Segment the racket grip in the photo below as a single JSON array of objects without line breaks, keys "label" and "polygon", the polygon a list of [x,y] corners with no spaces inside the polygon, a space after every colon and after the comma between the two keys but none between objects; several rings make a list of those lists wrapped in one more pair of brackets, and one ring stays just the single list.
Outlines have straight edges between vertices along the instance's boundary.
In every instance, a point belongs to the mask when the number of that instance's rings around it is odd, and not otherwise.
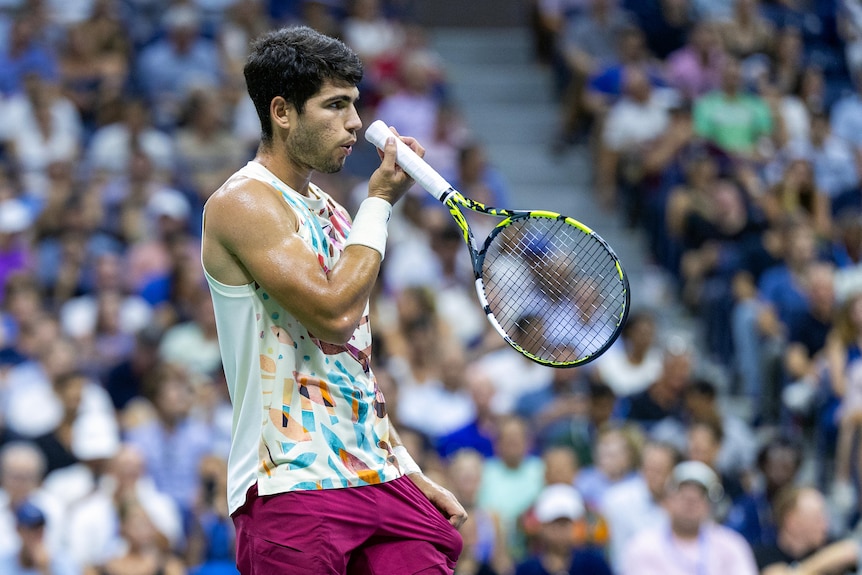
[{"label": "racket grip", "polygon": [[[399,166],[428,192],[438,200],[443,201],[445,195],[452,187],[440,174],[404,143],[396,137],[397,154],[396,159]],[[384,149],[387,139],[394,134],[382,120],[377,120],[368,126],[365,135],[367,140],[381,150]]]}]

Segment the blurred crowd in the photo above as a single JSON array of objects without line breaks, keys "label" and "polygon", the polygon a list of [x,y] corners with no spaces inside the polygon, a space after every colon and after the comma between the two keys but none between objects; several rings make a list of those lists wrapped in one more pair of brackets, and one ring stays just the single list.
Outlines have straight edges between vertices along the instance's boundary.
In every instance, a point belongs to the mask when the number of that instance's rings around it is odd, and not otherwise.
[{"label": "blurred crowd", "polygon": [[[850,536],[858,519],[862,366],[862,99],[862,5],[854,0],[536,0],[522,7],[532,23],[536,65],[548,67],[560,116],[553,154],[588,153],[595,168],[595,202],[647,236],[650,257],[674,279],[675,294],[704,331],[697,339],[662,332],[661,309],[634,309],[618,342],[597,361],[572,370],[545,368],[513,352],[490,330],[476,299],[470,262],[449,214],[418,189],[395,206],[387,254],[371,307],[375,338],[373,367],[391,416],[423,470],[455,493],[470,512],[458,574],[677,573],[661,564],[667,525],[712,526],[725,563],[679,573],[742,573],[812,557],[831,562],[829,572],[854,571]],[[119,574],[233,573],[233,527],[227,512],[225,481],[232,415],[219,355],[212,306],[200,264],[201,209],[209,194],[254,155],[261,128],[241,77],[249,40],[276,26],[303,23],[347,41],[366,63],[359,110],[365,125],[379,118],[423,143],[427,160],[465,195],[489,205],[510,206],[512,191],[454,101],[445,66],[406,0],[0,0],[0,573]],[[379,158],[371,145],[360,145],[339,174],[320,174],[315,182],[354,213]],[[728,397],[742,397],[753,407],[743,414],[728,409]],[[697,546],[681,553],[687,561],[706,562]],[[490,217],[470,221],[482,237]],[[713,378],[706,365],[719,366],[726,378]]]}]

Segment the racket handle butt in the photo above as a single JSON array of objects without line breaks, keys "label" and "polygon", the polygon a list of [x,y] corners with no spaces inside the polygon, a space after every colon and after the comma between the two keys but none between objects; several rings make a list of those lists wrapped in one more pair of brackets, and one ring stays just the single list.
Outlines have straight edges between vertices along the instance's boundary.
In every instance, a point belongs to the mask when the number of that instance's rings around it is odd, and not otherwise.
[{"label": "racket handle butt", "polygon": [[[396,159],[399,166],[429,193],[437,199],[442,201],[445,195],[452,187],[443,177],[409,147],[396,137],[397,154]],[[365,138],[382,151],[388,138],[395,135],[382,120],[376,120],[366,128]]]}]

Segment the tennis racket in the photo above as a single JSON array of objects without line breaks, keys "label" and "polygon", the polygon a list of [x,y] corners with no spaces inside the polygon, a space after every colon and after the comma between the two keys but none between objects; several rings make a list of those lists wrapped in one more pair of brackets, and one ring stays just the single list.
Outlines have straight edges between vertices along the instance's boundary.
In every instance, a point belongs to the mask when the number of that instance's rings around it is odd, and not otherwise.
[{"label": "tennis racket", "polygon": [[[527,357],[541,364],[556,367],[570,367],[585,364],[601,355],[619,336],[628,314],[630,305],[629,282],[617,256],[606,241],[588,227],[572,218],[544,210],[512,210],[489,207],[465,197],[397,137],[397,164],[422,187],[446,206],[462,232],[472,259],[476,290],[489,322],[510,346]],[[479,248],[461,208],[502,218]],[[366,129],[366,139],[381,150],[393,132],[379,119]]]}]

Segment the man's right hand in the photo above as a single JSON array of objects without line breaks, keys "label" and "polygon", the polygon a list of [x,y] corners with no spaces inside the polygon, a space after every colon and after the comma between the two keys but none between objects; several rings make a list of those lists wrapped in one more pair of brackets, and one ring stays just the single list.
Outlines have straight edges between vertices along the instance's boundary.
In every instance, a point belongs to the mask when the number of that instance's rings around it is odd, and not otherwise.
[{"label": "man's right hand", "polygon": [[414,183],[413,179],[397,165],[396,160],[397,156],[395,138],[397,137],[422,158],[425,153],[424,148],[413,137],[401,137],[392,127],[393,136],[387,140],[383,150],[378,150],[378,154],[381,158],[381,165],[372,175],[369,182],[368,196],[381,198],[394,205],[410,188]]}]

